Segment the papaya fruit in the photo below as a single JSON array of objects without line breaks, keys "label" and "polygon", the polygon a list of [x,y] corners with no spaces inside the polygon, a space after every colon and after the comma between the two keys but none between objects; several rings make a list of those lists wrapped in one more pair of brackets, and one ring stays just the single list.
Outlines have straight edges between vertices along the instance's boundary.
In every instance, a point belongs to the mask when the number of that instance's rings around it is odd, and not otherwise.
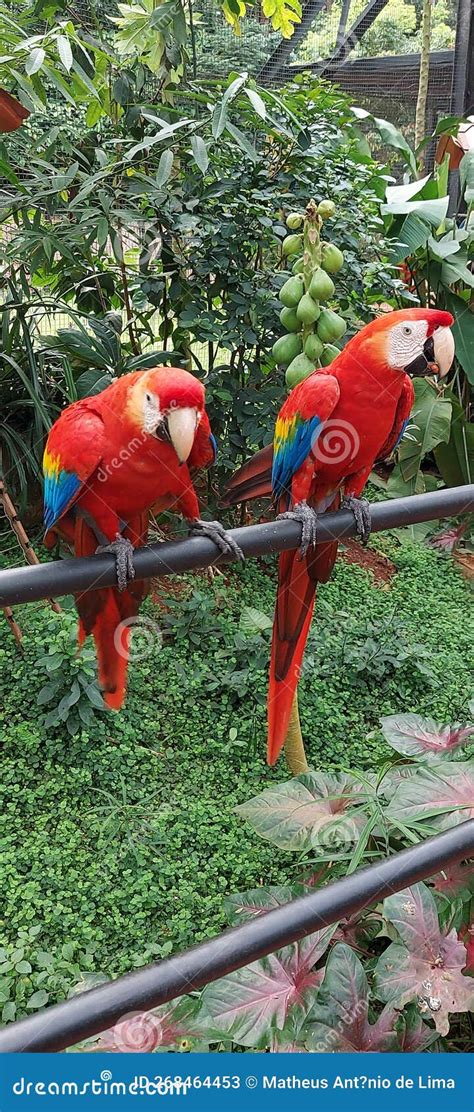
[{"label": "papaya fruit", "polygon": [[298,332],[301,326],[296,314],[296,309],[284,307],[279,314],[279,318],[282,325],[286,332]]},{"label": "papaya fruit", "polygon": [[339,272],[342,267],[344,262],[344,258],[343,254],[335,244],[326,242],[321,243],[321,266],[328,274],[335,274]]},{"label": "papaya fruit", "polygon": [[320,267],[314,273],[310,283],[309,292],[315,300],[327,301],[332,298],[335,292],[335,286],[329,274]]},{"label": "papaya fruit", "polygon": [[303,246],[303,240],[301,235],[296,234],[292,234],[285,237],[282,244],[282,251],[284,256],[294,255],[300,252]]},{"label": "papaya fruit", "polygon": [[321,366],[325,367],[330,365],[333,361],[340,353],[339,349],[335,345],[329,344],[324,346],[322,352],[320,356],[320,360]]},{"label": "papaya fruit", "polygon": [[290,230],[294,231],[298,230],[301,226],[303,222],[303,214],[296,212],[292,212],[287,215],[286,222],[287,226]]},{"label": "papaya fruit", "polygon": [[304,347],[304,351],[307,357],[315,363],[319,361],[323,349],[323,345],[320,339],[316,333],[314,333],[307,337]]},{"label": "papaya fruit", "polygon": [[313,299],[309,293],[305,293],[301,298],[296,309],[296,314],[299,321],[306,326],[314,323],[319,317],[321,311],[317,302]]},{"label": "papaya fruit", "polygon": [[328,199],[323,199],[318,205],[317,211],[322,220],[328,219],[333,216],[336,210],[336,206],[334,202]]},{"label": "papaya fruit", "polygon": [[294,263],[292,267],[292,273],[295,275],[303,273],[304,263],[303,256],[300,256]]},{"label": "papaya fruit", "polygon": [[329,309],[323,309],[320,314],[317,324],[317,332],[320,339],[324,344],[330,344],[335,340],[339,339],[345,332],[347,327],[346,322],[340,315]]},{"label": "papaya fruit", "polygon": [[284,306],[290,308],[296,308],[304,293],[304,282],[301,275],[296,275],[286,280],[279,293],[279,299]]},{"label": "papaya fruit", "polygon": [[293,389],[297,384],[307,378],[316,369],[314,361],[311,360],[303,353],[294,358],[290,365],[287,368],[285,375],[286,384],[289,389]]},{"label": "papaya fruit", "polygon": [[293,332],[280,337],[274,344],[272,349],[272,353],[277,363],[286,366],[292,362],[297,355],[301,354],[303,346],[301,336]]}]

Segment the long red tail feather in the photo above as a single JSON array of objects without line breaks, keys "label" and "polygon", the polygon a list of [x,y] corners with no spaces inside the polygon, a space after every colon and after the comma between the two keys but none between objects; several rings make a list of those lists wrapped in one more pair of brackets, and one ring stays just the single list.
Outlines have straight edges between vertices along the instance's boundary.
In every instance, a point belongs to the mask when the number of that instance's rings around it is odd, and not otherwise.
[{"label": "long red tail feather", "polygon": [[[299,552],[294,551],[282,553],[279,559],[277,596],[273,629],[268,698],[268,725],[267,760],[270,765],[275,764],[286,740],[292,704],[300,677],[303,656],[314,608],[317,584],[326,581],[330,576],[337,554],[338,542],[319,543],[302,558]],[[330,508],[336,508],[339,502],[338,495]]]},{"label": "long red tail feather", "polygon": [[[126,692],[132,619],[138,615],[140,604],[147,592],[148,585],[146,581],[133,582],[123,593],[114,588],[107,588],[85,592],[76,596],[76,604],[80,618],[78,639],[81,646],[88,634],[92,634],[96,649],[98,664],[98,676],[105,704],[112,709],[119,710],[123,704]],[[93,553],[97,546],[97,540],[92,531],[83,519],[78,518],[76,524],[75,550],[77,555],[88,555]],[[124,533],[136,547],[145,544],[148,524],[147,515],[142,515],[130,523]]]},{"label": "long red tail feather", "polygon": [[272,492],[271,479],[273,456],[273,445],[270,444],[256,454],[236,472],[232,476],[226,486],[222,500],[224,505],[235,505],[241,502],[261,497],[271,497]]}]

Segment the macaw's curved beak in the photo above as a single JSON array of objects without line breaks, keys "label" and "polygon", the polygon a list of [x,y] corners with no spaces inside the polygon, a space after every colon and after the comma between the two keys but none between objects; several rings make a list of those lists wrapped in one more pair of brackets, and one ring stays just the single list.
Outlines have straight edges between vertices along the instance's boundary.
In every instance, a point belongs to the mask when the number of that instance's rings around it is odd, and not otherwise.
[{"label": "macaw's curved beak", "polygon": [[170,440],[175,450],[180,464],[186,462],[192,449],[195,437],[198,420],[198,413],[196,408],[192,407],[184,407],[171,410],[167,416],[167,425]]},{"label": "macaw's curved beak", "polygon": [[422,377],[436,375],[443,379],[452,367],[455,351],[454,339],[450,327],[440,326],[425,341],[423,352],[404,369],[410,376]]}]

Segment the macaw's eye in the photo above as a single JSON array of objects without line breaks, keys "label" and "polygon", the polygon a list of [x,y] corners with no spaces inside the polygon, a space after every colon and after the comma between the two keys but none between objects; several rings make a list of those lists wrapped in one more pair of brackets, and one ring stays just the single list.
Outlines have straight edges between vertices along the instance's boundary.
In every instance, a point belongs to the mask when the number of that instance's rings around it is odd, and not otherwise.
[{"label": "macaw's eye", "polygon": [[147,392],[146,395],[146,400],[147,402],[151,402],[152,398],[151,399],[151,394]]},{"label": "macaw's eye", "polygon": [[404,334],[408,336],[410,336],[412,333],[412,328],[409,326],[405,326],[403,329]]}]

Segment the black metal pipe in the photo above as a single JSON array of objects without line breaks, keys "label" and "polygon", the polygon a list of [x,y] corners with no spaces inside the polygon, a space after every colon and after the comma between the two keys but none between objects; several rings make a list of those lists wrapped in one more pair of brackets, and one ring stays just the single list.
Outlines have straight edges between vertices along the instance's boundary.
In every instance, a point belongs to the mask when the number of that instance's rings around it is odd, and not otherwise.
[{"label": "black metal pipe", "polygon": [[335,923],[342,917],[352,915],[368,905],[431,875],[452,863],[460,861],[474,853],[474,819],[449,830],[296,900],[224,933],[187,951],[79,995],[0,1030],[0,1052],[56,1052],[108,1028],[129,1013],[150,1009],[205,985],[317,930]]},{"label": "black metal pipe", "polygon": [[[0,571],[0,607],[115,585],[116,581],[115,561],[112,555],[102,554],[96,556],[55,561],[35,566],[17,567]],[[468,512],[474,508],[474,484],[372,504],[372,527],[375,532],[424,521]],[[147,546],[136,551],[134,559],[137,580],[203,568],[220,561],[215,545],[208,538],[192,537],[188,539]],[[301,532],[299,524],[291,521],[277,521],[231,530],[232,535],[248,558],[297,548],[300,541]],[[353,535],[356,531],[354,517],[349,510],[323,514],[320,519],[319,534],[321,540],[340,539]]]}]

